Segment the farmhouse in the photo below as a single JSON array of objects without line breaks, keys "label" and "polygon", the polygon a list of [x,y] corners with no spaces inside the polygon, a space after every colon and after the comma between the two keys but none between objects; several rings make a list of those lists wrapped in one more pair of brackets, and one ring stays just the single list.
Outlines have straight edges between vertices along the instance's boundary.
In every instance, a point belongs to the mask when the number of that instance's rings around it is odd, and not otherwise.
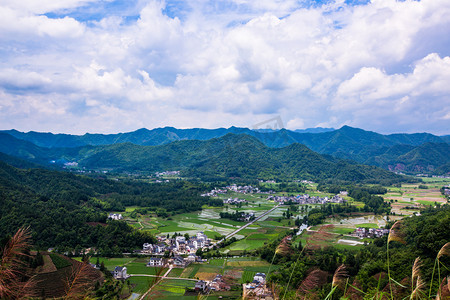
[{"label": "farmhouse", "polygon": [[195,287],[196,288],[194,288],[196,292],[201,292],[205,291],[206,287],[206,282],[202,280],[198,280],[200,281],[196,282]]},{"label": "farmhouse", "polygon": [[176,267],[184,268],[190,263],[186,261],[180,256],[176,256],[173,260],[173,265]]},{"label": "farmhouse", "polygon": [[165,260],[163,258],[151,257],[148,263],[147,264],[148,267],[161,267],[165,265]]},{"label": "farmhouse", "polygon": [[211,281],[209,285],[209,289],[212,291],[227,291],[231,289],[231,286],[228,284],[223,280],[223,276],[219,274],[217,274],[215,278]]},{"label": "farmhouse", "polygon": [[265,273],[256,273],[256,274],[253,279],[255,280],[253,281],[258,281],[259,283],[264,284],[266,281],[266,277]]},{"label": "farmhouse", "polygon": [[126,267],[116,266],[113,272],[113,277],[116,279],[126,279],[128,278],[127,273],[127,269]]}]

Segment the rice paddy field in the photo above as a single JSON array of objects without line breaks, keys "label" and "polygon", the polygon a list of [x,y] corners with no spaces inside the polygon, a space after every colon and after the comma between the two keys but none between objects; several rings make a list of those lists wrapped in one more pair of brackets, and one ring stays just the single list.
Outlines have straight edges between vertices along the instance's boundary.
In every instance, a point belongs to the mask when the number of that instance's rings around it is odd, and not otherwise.
[{"label": "rice paddy field", "polygon": [[[212,208],[208,207],[198,212],[180,214],[167,218],[160,218],[149,214],[145,215],[137,214],[133,217],[131,216],[136,207],[127,207],[126,212],[122,213],[126,221],[134,227],[138,229],[148,231],[153,234],[160,235],[179,233],[184,234],[194,235],[198,232],[202,231],[210,238],[214,239],[223,235],[227,235],[246,223],[226,219],[220,219],[219,212],[231,212],[235,211],[235,206],[226,206],[228,207]],[[276,203],[270,203],[264,199],[254,196],[257,200],[239,209],[239,211],[248,212],[254,212],[257,216],[272,208]],[[259,226],[251,226],[247,229],[257,230]],[[243,238],[246,236],[239,236],[236,238]],[[282,215],[282,211],[278,214]]]},{"label": "rice paddy field", "polygon": [[[420,178],[424,181],[419,184],[404,184],[400,187],[387,187],[388,193],[383,196],[386,201],[390,201],[392,206],[392,211],[399,215],[410,215],[418,212],[419,208],[429,205],[434,206],[436,202],[442,204],[448,202],[442,194],[441,195],[440,189],[442,186],[450,184],[450,179],[438,178]],[[421,186],[427,186],[426,189],[419,187]]]}]

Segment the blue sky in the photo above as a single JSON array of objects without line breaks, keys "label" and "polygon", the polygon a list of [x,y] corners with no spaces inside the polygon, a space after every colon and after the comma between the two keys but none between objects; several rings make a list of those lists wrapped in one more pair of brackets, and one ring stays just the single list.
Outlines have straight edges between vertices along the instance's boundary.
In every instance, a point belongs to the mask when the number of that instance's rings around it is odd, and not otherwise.
[{"label": "blue sky", "polygon": [[182,128],[202,127],[209,128],[236,126],[248,127],[279,116],[286,128],[293,129],[312,127],[339,127],[347,125],[384,133],[403,132],[429,132],[437,134],[450,134],[450,7],[449,0],[396,1],[392,0],[331,0],[323,1],[301,0],[183,0],[121,0],[117,1],[75,0],[3,0],[0,4],[0,129],[10,129],[61,132],[80,134],[87,132],[111,133],[167,126]]}]

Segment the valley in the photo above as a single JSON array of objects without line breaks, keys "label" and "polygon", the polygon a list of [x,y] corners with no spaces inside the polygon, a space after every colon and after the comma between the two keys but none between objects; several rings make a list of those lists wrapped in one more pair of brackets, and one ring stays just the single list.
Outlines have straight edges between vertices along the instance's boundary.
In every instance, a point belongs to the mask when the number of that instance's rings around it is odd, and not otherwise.
[{"label": "valley", "polygon": [[[450,212],[445,187],[450,185],[449,177],[422,173],[413,176],[340,158],[320,154],[296,143],[273,149],[259,140],[269,138],[261,133],[250,135],[226,133],[222,136],[203,140],[183,140],[151,146],[133,144],[91,145],[63,148],[45,148],[42,141],[37,145],[1,133],[0,137],[8,143],[7,152],[0,155],[0,210],[1,247],[8,247],[9,237],[19,228],[29,225],[32,257],[28,274],[41,274],[43,269],[49,277],[70,276],[76,263],[65,263],[60,271],[48,258],[59,254],[70,262],[72,258],[102,275],[94,287],[79,290],[98,298],[137,299],[196,299],[200,296],[215,299],[256,299],[260,297],[294,299],[299,297],[299,290],[310,274],[321,274],[315,286],[302,289],[302,295],[309,299],[326,299],[328,294],[346,295],[352,299],[361,299],[394,281],[405,277],[412,262],[412,255],[424,257],[425,276],[433,293],[441,290],[431,275],[433,256],[450,241],[448,223]],[[339,268],[346,268],[348,279],[345,289],[334,288],[330,279]],[[389,251],[391,230],[397,224],[407,224],[395,247]],[[391,272],[390,266],[383,263],[388,251],[393,253],[388,258],[396,267],[387,277],[378,283],[373,278]],[[442,257],[442,273],[446,274],[447,259]],[[340,134],[355,132],[352,128],[342,128]],[[407,290],[397,290],[394,295],[406,295]],[[436,138],[421,135],[420,141]],[[391,142],[394,137],[376,136]],[[46,296],[51,297],[51,289],[45,289]],[[44,256],[43,263],[39,258],[38,252]],[[367,138],[364,131],[355,131]],[[331,135],[333,131],[321,133]]]}]

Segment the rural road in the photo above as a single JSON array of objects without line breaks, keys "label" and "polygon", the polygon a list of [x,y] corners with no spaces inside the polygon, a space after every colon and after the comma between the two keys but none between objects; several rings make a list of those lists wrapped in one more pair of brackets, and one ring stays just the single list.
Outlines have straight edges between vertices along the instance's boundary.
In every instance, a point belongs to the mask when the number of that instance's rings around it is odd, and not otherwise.
[{"label": "rural road", "polygon": [[[171,277],[164,277],[164,279],[182,280],[194,281],[196,282],[199,280],[197,279],[187,278]],[[130,277],[138,277],[136,276],[143,277],[158,277],[157,275],[141,274],[129,274]]]},{"label": "rural road", "polygon": [[[156,286],[164,279],[166,279],[168,274],[169,274],[173,267],[171,266],[170,266],[166,273],[161,277],[153,284],[150,287],[139,299],[140,300],[146,299],[145,298],[155,286]],[[153,277],[157,277],[158,276],[144,275],[145,276]],[[135,275],[129,275],[132,276],[137,276]]]},{"label": "rural road", "polygon": [[225,236],[226,237],[222,239],[212,245],[209,246],[209,249],[211,249],[216,245],[238,233],[240,231],[246,228],[259,220],[273,211],[281,206],[281,204],[278,204],[278,205],[267,211],[262,214],[254,219],[254,220],[244,225],[236,230]]}]

